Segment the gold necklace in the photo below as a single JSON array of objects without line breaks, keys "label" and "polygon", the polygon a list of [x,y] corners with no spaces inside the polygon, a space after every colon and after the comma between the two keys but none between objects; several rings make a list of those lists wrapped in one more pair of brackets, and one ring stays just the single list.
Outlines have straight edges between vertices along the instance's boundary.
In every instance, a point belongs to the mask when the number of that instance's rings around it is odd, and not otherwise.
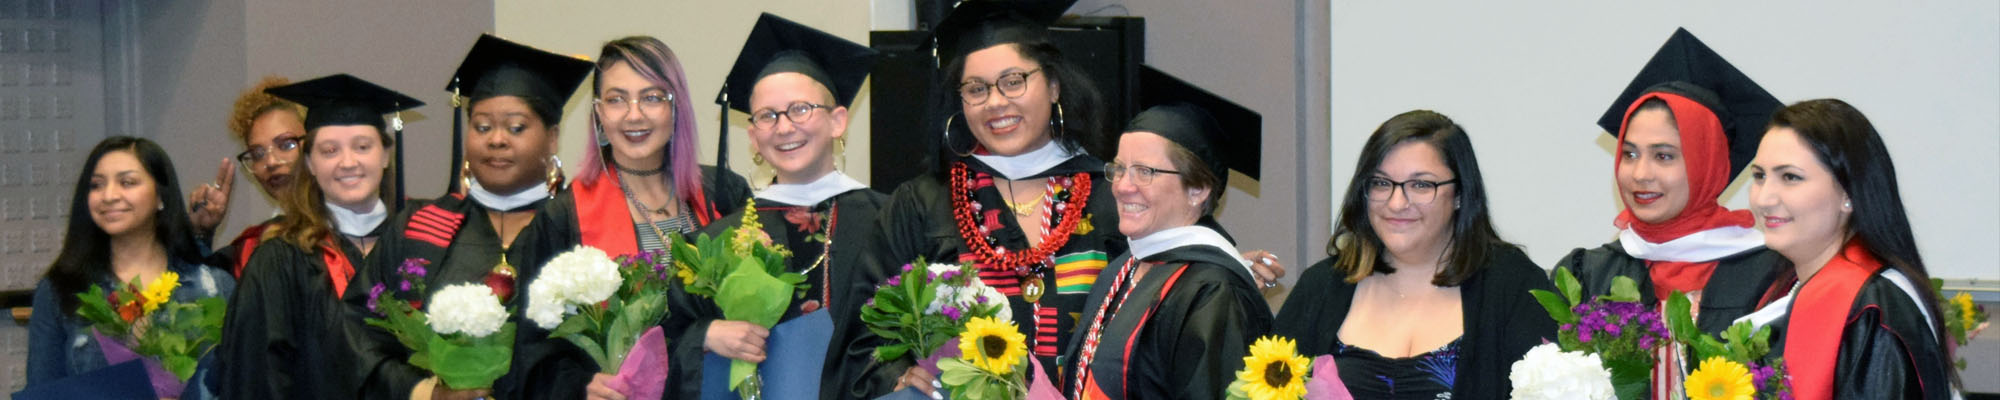
[{"label": "gold necklace", "polygon": [[1014,193],[1012,189],[1013,180],[1007,180],[1007,193],[1003,197],[1003,203],[1017,215],[1024,217],[1033,215],[1037,210],[1046,197],[1046,192],[1037,194],[1032,200],[1017,203],[1012,200]]}]

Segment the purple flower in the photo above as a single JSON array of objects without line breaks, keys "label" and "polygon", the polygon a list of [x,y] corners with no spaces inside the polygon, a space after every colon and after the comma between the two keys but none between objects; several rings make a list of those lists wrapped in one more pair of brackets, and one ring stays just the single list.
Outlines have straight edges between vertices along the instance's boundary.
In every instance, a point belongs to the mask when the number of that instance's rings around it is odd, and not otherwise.
[{"label": "purple flower", "polygon": [[1652,349],[1655,344],[1657,338],[1649,336],[1645,336],[1640,338],[1639,342],[1640,348],[1649,350]]},{"label": "purple flower", "polygon": [[896,276],[891,276],[886,282],[887,285],[892,286],[899,286],[901,283],[901,276],[900,275]]},{"label": "purple flower", "polygon": [[413,289],[412,284],[410,281],[405,280],[400,282],[399,289],[400,291],[407,292],[411,291]]},{"label": "purple flower", "polygon": [[1617,336],[1622,334],[1622,329],[1621,325],[1617,324],[1609,324],[1604,327],[1604,330],[1608,335]]},{"label": "purple flower", "polygon": [[1578,333],[1578,340],[1581,342],[1588,342],[1592,340],[1592,335],[1589,330],[1585,330]]},{"label": "purple flower", "polygon": [[948,281],[955,279],[959,274],[959,270],[948,270],[939,275],[939,279],[943,280]]},{"label": "purple flower", "polygon": [[906,264],[902,267],[901,271],[906,272],[910,272],[913,268],[913,264]]},{"label": "purple flower", "polygon": [[975,302],[982,304],[988,303],[988,298],[982,294],[980,294],[975,296]]},{"label": "purple flower", "polygon": [[378,282],[371,287],[366,305],[371,312],[377,312],[380,296],[386,291],[386,286],[382,283]]},{"label": "purple flower", "polygon": [[875,304],[875,299],[871,297],[865,301],[865,306],[873,307]]},{"label": "purple flower", "polygon": [[941,313],[953,321],[959,320],[962,315],[962,313],[956,305],[947,305],[942,308]]}]

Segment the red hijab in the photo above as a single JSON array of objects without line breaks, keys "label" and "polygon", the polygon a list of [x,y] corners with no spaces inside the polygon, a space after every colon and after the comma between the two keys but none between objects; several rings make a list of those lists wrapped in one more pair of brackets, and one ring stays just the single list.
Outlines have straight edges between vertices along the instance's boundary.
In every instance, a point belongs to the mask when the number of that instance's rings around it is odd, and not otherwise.
[{"label": "red hijab", "polygon": [[[1657,99],[1664,101],[1672,113],[1679,131],[1689,190],[1688,203],[1678,215],[1660,223],[1647,223],[1632,215],[1630,203],[1615,219],[1614,226],[1623,229],[1630,229],[1648,242],[1663,243],[1702,231],[1731,226],[1746,228],[1754,226],[1754,218],[1748,210],[1728,210],[1719,204],[1719,197],[1731,181],[1728,140],[1719,119],[1712,110],[1690,98],[1668,92],[1651,92],[1641,96],[1628,107],[1618,137],[1619,143],[1623,143],[1633,114],[1648,100]],[[1664,298],[1674,290],[1686,292],[1702,289],[1716,265],[1715,261],[1697,262],[1647,261],[1657,298]],[[1614,174],[1623,164],[1614,159]],[[1623,195],[1620,202],[1628,201]]]}]

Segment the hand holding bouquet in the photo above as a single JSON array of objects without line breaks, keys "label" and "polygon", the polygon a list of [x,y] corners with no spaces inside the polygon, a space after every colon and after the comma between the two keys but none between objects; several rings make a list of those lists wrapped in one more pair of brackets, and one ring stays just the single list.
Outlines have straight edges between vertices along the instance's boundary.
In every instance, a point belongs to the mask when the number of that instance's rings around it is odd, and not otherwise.
[{"label": "hand holding bouquet", "polygon": [[[621,256],[615,261],[601,250],[587,246],[579,246],[548,261],[530,287],[527,315],[538,327],[551,330],[550,337],[568,340],[589,354],[602,372],[615,374],[634,390],[630,397],[658,397],[665,385],[665,342],[657,323],[667,314],[667,280],[671,272],[658,251],[646,251],[633,256]],[[642,355],[636,362],[628,362],[628,354]]]},{"label": "hand holding bouquet", "polygon": [[80,301],[77,313],[92,324],[93,334],[110,364],[117,364],[140,357],[148,372],[152,386],[159,397],[179,397],[188,379],[194,374],[199,359],[213,349],[220,339],[227,299],[219,297],[205,298],[191,303],[171,302],[171,294],[179,287],[178,274],[168,271],[151,283],[142,285],[137,278],[107,294],[102,287],[93,286],[88,292],[78,294]]},{"label": "hand holding bouquet", "polygon": [[[469,283],[451,285],[432,293],[429,302],[405,301],[388,293],[386,284],[378,283],[370,291],[369,308],[383,317],[366,319],[366,323],[387,330],[412,352],[408,363],[432,372],[448,388],[461,390],[490,388],[493,382],[507,371],[511,360],[515,326],[509,319],[509,313],[493,289],[483,284]],[[424,293],[426,286],[423,282],[428,261],[420,259],[405,260],[399,270],[402,280],[398,285],[399,293],[411,295]]]}]

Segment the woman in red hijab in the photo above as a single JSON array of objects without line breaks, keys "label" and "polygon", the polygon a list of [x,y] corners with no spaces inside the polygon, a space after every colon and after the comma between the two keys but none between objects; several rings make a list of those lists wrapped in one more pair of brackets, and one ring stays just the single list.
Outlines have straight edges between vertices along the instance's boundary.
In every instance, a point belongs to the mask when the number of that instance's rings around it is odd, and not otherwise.
[{"label": "woman in red hijab", "polygon": [[[1642,303],[1659,310],[1673,292],[1686,293],[1697,306],[1692,310],[1699,330],[1712,334],[1723,331],[1736,319],[1753,311],[1773,278],[1778,255],[1766,249],[1749,210],[1730,210],[1719,204],[1722,193],[1753,155],[1770,113],[1782,104],[1686,31],[1678,30],[1638,75],[1599,123],[1619,136],[1614,169],[1623,210],[1612,223],[1619,231],[1616,239],[1600,247],[1574,250],[1556,264],[1575,272],[1586,298],[1607,294],[1615,277],[1627,277],[1637,282]],[[1671,346],[1661,346],[1653,377],[1652,398],[1673,398],[1694,362]]]}]

